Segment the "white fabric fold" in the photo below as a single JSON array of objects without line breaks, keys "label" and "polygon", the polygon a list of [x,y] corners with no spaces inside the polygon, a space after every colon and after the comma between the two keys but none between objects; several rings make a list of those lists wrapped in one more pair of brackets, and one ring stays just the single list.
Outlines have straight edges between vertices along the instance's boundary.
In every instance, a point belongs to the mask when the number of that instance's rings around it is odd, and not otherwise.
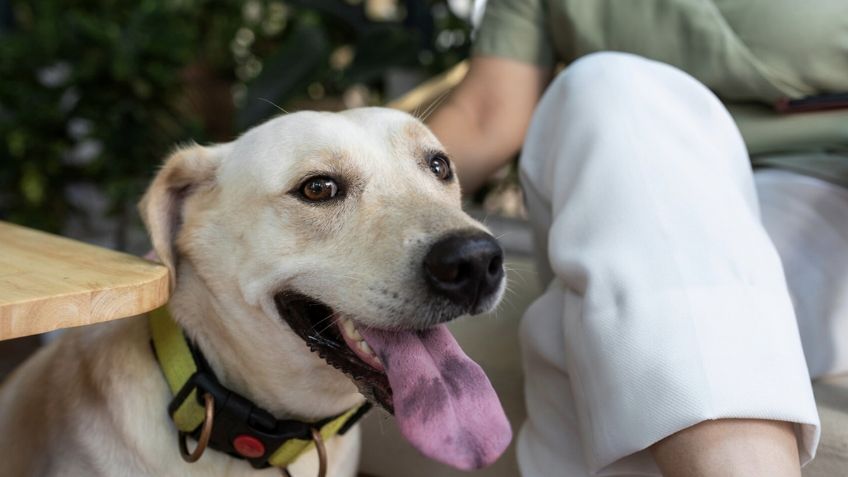
[{"label": "white fabric fold", "polygon": [[[796,321],[779,256],[760,220],[756,191],[745,147],[727,111],[713,94],[691,77],[672,67],[623,53],[600,53],[579,59],[553,82],[536,110],[521,157],[521,172],[531,220],[547,255],[541,258],[552,281],[544,296],[528,310],[522,326],[528,417],[519,439],[519,461],[524,476],[552,475],[551,470],[574,466],[569,475],[660,475],[645,449],[659,440],[703,420],[725,418],[775,419],[795,423],[802,461],[813,458],[819,435],[819,423]],[[580,441],[583,458],[575,460],[573,446]]]}]

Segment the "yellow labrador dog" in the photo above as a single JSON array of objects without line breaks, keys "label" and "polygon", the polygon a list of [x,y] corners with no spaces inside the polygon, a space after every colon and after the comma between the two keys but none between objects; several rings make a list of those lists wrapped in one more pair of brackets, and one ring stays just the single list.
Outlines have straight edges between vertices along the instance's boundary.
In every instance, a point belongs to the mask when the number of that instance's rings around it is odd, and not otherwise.
[{"label": "yellow labrador dog", "polygon": [[[280,422],[315,426],[358,407],[367,399],[393,412],[404,436],[425,455],[460,469],[478,469],[496,460],[511,439],[511,430],[486,376],[461,351],[443,324],[461,315],[487,312],[499,302],[505,286],[502,250],[484,227],[461,210],[459,185],[443,147],[423,124],[406,114],[376,107],[337,113],[301,112],[280,117],[254,128],[230,144],[183,147],[169,157],[139,205],[158,256],[171,271],[173,295],[168,307],[172,318],[216,382],[253,406],[250,411]],[[5,383],[0,394],[0,476],[280,476],[280,469],[268,468],[269,443],[261,436],[227,435],[219,416],[211,428],[216,440],[194,464],[181,457],[171,404],[175,399],[151,342],[150,320],[140,317],[69,331],[22,366]],[[356,427],[326,440],[328,476],[355,476],[360,442]],[[311,477],[317,474],[318,458],[314,447],[287,466],[294,477]],[[198,394],[180,398],[204,409]]]}]

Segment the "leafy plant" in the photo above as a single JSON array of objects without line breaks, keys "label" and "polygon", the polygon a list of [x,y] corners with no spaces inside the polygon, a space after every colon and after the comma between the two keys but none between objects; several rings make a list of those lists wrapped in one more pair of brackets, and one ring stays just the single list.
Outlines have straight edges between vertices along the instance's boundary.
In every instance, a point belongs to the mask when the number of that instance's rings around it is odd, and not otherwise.
[{"label": "leafy plant", "polygon": [[109,0],[0,0],[0,215],[2,219],[56,232],[61,231],[69,215],[92,204],[73,200],[69,191],[81,183],[94,188],[105,213],[97,217],[118,222],[113,243],[120,248],[126,246],[126,233],[135,223],[134,204],[163,156],[178,142],[192,139],[200,142],[230,140],[239,132],[278,113],[277,105],[287,108],[337,109],[356,104],[379,104],[384,101],[386,71],[391,68],[413,69],[425,75],[442,71],[467,55],[467,24],[451,14],[445,1],[376,2],[393,8],[375,18],[371,2],[335,0],[247,0],[138,0],[131,2]]}]

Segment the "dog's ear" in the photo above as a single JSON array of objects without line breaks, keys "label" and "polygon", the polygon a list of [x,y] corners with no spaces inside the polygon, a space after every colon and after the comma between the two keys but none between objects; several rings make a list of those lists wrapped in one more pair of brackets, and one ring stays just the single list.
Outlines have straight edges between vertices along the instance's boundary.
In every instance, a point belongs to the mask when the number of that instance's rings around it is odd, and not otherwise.
[{"label": "dog's ear", "polygon": [[216,172],[224,151],[224,146],[204,147],[194,144],[189,146],[179,148],[166,159],[162,168],[155,177],[139,204],[139,211],[149,233],[153,247],[161,262],[168,267],[170,274],[170,287],[172,292],[176,284],[177,256],[175,242],[182,220],[182,210],[185,199],[200,187],[210,186],[215,180]]}]

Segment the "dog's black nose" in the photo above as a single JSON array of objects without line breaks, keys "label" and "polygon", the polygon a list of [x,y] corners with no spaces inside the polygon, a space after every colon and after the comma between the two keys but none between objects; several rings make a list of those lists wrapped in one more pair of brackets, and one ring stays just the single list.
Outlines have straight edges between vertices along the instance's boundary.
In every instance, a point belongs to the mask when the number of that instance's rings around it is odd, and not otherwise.
[{"label": "dog's black nose", "polygon": [[503,251],[496,240],[490,234],[477,230],[465,230],[449,233],[432,245],[424,260],[424,273],[427,281],[433,290],[458,305],[464,306],[471,312],[477,312],[476,308],[482,299],[497,291],[504,276],[503,261]]}]

